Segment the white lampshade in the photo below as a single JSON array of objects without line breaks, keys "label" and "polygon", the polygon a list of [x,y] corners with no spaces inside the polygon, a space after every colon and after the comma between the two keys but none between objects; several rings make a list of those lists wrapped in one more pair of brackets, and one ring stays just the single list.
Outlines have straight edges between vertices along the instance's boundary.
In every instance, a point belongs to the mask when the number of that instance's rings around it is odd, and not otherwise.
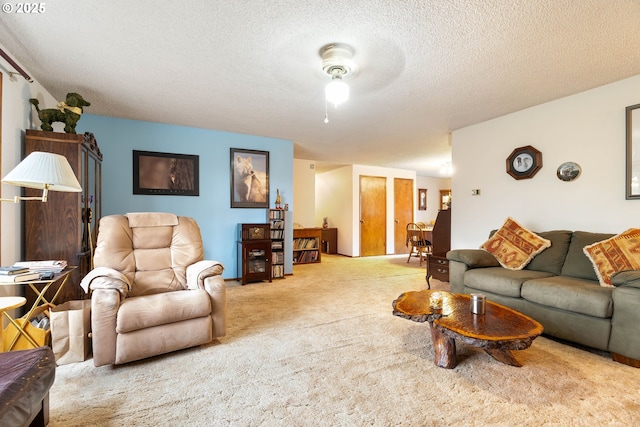
[{"label": "white lampshade", "polygon": [[24,187],[38,189],[46,189],[54,191],[69,192],[81,192],[82,189],[69,163],[65,157],[56,153],[40,152],[35,151],[30,154],[2,179],[3,183]]},{"label": "white lampshade", "polygon": [[341,104],[347,101],[349,97],[349,86],[338,77],[334,77],[331,82],[328,83],[325,88],[325,92],[326,100],[331,103],[336,107]]}]

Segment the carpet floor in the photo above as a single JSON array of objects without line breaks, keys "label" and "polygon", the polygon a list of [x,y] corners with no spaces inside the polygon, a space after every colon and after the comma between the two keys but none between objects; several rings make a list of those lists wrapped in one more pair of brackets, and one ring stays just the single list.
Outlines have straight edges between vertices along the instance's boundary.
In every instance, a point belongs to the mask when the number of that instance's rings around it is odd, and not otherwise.
[{"label": "carpet floor", "polygon": [[[404,291],[426,289],[425,271],[414,258],[408,265],[405,256],[353,258],[323,255],[321,264],[294,266],[294,275],[282,280],[240,286],[237,281],[228,282],[228,335],[210,344],[121,366],[94,368],[92,360],[58,367],[50,398],[50,427],[71,426],[367,426],[519,425],[544,426],[640,425],[640,370],[616,363],[606,357],[541,337],[527,350],[515,352],[524,367],[518,368],[499,363],[480,350],[458,343],[458,366],[450,371],[435,366],[429,326],[393,316],[391,302]],[[447,290],[448,284],[432,280],[433,288]]]}]

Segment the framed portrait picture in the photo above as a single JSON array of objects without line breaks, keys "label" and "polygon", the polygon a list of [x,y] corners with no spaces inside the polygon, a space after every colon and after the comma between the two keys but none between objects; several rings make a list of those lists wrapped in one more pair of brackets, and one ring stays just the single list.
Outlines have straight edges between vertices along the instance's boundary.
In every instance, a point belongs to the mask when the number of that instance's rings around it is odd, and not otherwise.
[{"label": "framed portrait picture", "polygon": [[530,145],[528,146],[520,147],[515,149],[506,160],[506,170],[508,174],[517,180],[532,178],[542,167],[542,153]]},{"label": "framed portrait picture", "polygon": [[231,208],[269,208],[269,152],[263,151],[230,148],[230,171],[231,183],[230,194]]},{"label": "framed portrait picture", "polygon": [[418,189],[418,210],[427,210],[427,189]]},{"label": "framed portrait picture", "polygon": [[194,155],[141,151],[133,150],[133,194],[152,195],[166,195],[199,196],[199,156]]}]

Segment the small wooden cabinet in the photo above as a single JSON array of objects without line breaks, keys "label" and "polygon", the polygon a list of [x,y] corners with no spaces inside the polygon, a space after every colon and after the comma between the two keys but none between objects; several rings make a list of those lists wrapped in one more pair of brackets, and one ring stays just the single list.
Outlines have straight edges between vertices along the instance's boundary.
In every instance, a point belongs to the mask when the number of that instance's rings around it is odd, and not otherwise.
[{"label": "small wooden cabinet", "polygon": [[322,228],[304,228],[302,229],[294,229],[293,234],[293,264],[316,263],[321,263],[321,254]]},{"label": "small wooden cabinet", "polygon": [[437,216],[432,232],[432,252],[428,254],[426,279],[430,289],[430,278],[433,277],[439,280],[449,282],[449,262],[445,254],[450,250],[451,240],[451,208],[444,210],[440,210]]},{"label": "small wooden cabinet", "polygon": [[337,247],[337,228],[322,228],[322,252],[330,254],[338,254]]},{"label": "small wooden cabinet", "polygon": [[239,224],[240,238],[238,242],[238,272],[241,276],[239,279],[244,286],[247,283],[267,280],[272,281],[271,247],[272,243],[270,237],[270,224]]}]

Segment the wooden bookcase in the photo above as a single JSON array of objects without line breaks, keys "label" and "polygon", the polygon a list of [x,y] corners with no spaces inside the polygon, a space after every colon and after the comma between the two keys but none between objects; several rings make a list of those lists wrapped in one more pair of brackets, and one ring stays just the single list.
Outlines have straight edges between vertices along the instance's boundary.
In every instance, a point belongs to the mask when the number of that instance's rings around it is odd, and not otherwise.
[{"label": "wooden bookcase", "polygon": [[272,279],[280,279],[284,278],[285,274],[285,211],[281,209],[268,209],[268,218],[270,226],[271,240],[271,259]]},{"label": "wooden bookcase", "polygon": [[317,263],[321,263],[321,252],[322,230],[321,228],[306,228],[302,229],[294,229],[293,234],[293,264]]},{"label": "wooden bookcase", "polygon": [[[56,300],[58,304],[71,300],[77,300],[90,297],[79,286],[80,280],[92,269],[92,257],[97,235],[99,221],[102,215],[102,182],[101,177],[102,155],[93,134],[72,134],[34,130],[26,130],[24,152],[25,156],[34,151],[50,152],[66,156],[82,188],[82,192],[49,192],[47,203],[33,202],[24,203],[24,243],[23,258],[27,261],[50,260],[66,260],[68,264],[77,266]],[[45,297],[50,300],[60,286],[56,283],[46,292]],[[26,288],[27,304],[32,304],[36,297],[32,289]],[[24,190],[24,196],[39,196],[41,191],[28,188]]]}]

